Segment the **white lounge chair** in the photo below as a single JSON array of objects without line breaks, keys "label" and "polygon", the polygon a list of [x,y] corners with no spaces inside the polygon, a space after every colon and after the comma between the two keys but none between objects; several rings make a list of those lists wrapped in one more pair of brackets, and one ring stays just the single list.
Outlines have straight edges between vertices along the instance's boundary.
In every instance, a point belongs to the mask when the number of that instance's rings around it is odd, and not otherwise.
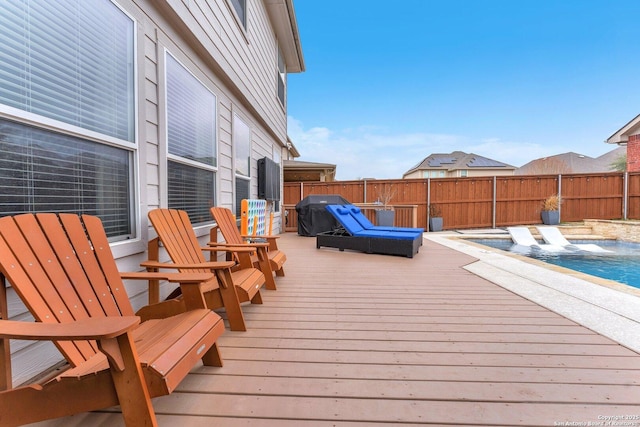
[{"label": "white lounge chair", "polygon": [[527,227],[521,226],[515,227],[506,227],[511,237],[515,244],[512,246],[511,251],[519,253],[541,252],[548,253],[567,253],[569,251],[560,245],[552,244],[541,244],[535,239]]},{"label": "white lounge chair", "polygon": [[567,240],[557,227],[536,227],[546,243],[554,245],[558,245],[568,250],[576,251],[595,252],[603,253],[612,252],[594,244],[573,244]]}]

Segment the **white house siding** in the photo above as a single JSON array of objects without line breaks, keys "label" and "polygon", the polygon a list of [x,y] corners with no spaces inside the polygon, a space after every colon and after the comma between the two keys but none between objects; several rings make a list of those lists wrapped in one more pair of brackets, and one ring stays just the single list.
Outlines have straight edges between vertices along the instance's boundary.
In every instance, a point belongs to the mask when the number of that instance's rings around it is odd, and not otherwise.
[{"label": "white house siding", "polygon": [[505,170],[501,170],[497,169],[493,170],[478,170],[468,169],[468,177],[475,177],[498,176],[514,176],[514,169]]},{"label": "white house siding", "polygon": [[422,171],[415,171],[404,175],[403,178],[404,179],[409,179],[422,178]]},{"label": "white house siding", "polygon": [[[257,160],[266,156],[272,158],[274,152],[286,145],[286,110],[278,101],[276,83],[277,57],[277,41],[263,0],[247,0],[247,31],[242,29],[228,0],[112,0],[136,21],[137,122],[136,192],[137,233],[134,239],[112,245],[121,272],[139,270],[139,263],[147,258],[145,251],[148,239],[155,236],[148,223],[146,213],[151,209],[167,206],[167,175],[165,93],[165,51],[174,56],[216,96],[217,104],[216,130],[218,166],[216,174],[216,205],[232,208],[234,204],[234,183],[232,137],[232,117],[236,112],[251,129],[252,160],[251,165],[251,196],[257,198]],[[14,385],[23,383],[40,372],[42,367],[49,367],[63,359],[52,344],[12,341],[12,357]],[[9,287],[10,318],[18,320],[31,320],[25,308]],[[146,283],[126,283],[135,309],[146,303]],[[205,240],[210,227],[200,227],[196,230]],[[280,230],[280,213],[276,213],[275,231]],[[165,295],[171,289],[164,289]]]},{"label": "white house siding", "polygon": [[[513,175],[513,169],[505,170],[501,170],[497,169],[493,170],[488,170],[484,169],[482,170],[466,169],[467,173],[467,177],[476,177],[499,176],[509,176]],[[411,179],[428,178],[429,170],[418,170],[403,176],[403,179]],[[461,170],[455,170],[453,171],[445,171],[445,176],[441,176],[431,177],[432,178],[452,178],[461,176]],[[435,170],[433,171],[439,172],[439,170]]]}]

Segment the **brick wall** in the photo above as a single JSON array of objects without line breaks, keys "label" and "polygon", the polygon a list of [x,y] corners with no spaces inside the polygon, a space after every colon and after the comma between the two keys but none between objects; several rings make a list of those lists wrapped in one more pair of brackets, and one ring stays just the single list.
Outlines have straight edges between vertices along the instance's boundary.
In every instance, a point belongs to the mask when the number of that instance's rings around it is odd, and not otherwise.
[{"label": "brick wall", "polygon": [[640,171],[640,133],[635,135],[631,135],[628,137],[627,152],[627,170],[630,172],[636,172]]}]

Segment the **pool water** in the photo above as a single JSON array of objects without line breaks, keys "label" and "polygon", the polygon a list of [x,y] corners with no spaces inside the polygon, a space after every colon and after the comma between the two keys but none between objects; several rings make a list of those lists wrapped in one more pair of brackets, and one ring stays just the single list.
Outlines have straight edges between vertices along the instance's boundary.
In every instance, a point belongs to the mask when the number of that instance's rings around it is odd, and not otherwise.
[{"label": "pool water", "polygon": [[[583,252],[566,254],[546,254],[532,253],[527,256],[541,260],[545,262],[574,270],[584,273],[630,285],[636,288],[640,288],[640,244],[608,240],[595,242],[600,246],[613,252],[610,253],[587,253]],[[508,251],[514,243],[509,239],[471,239],[473,242]],[[592,241],[585,241],[575,240],[570,243],[595,243]]]}]

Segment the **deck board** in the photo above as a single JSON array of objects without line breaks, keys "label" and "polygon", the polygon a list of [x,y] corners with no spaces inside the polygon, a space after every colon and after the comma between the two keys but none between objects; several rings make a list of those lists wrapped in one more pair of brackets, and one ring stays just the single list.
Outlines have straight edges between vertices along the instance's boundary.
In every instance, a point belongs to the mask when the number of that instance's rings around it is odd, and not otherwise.
[{"label": "deck board", "polygon": [[[278,291],[263,291],[264,305],[243,305],[248,332],[226,332],[219,341],[225,364],[223,368],[197,366],[172,395],[154,399],[154,407],[161,425],[207,426],[326,426],[419,425],[550,426],[562,422],[597,422],[601,416],[640,413],[640,356],[633,351],[578,324],[461,268],[475,259],[427,240],[414,259],[316,248],[314,239],[285,233],[278,243],[287,254],[286,276],[277,278]],[[50,426],[121,425],[119,414],[113,409],[40,424]]]}]

